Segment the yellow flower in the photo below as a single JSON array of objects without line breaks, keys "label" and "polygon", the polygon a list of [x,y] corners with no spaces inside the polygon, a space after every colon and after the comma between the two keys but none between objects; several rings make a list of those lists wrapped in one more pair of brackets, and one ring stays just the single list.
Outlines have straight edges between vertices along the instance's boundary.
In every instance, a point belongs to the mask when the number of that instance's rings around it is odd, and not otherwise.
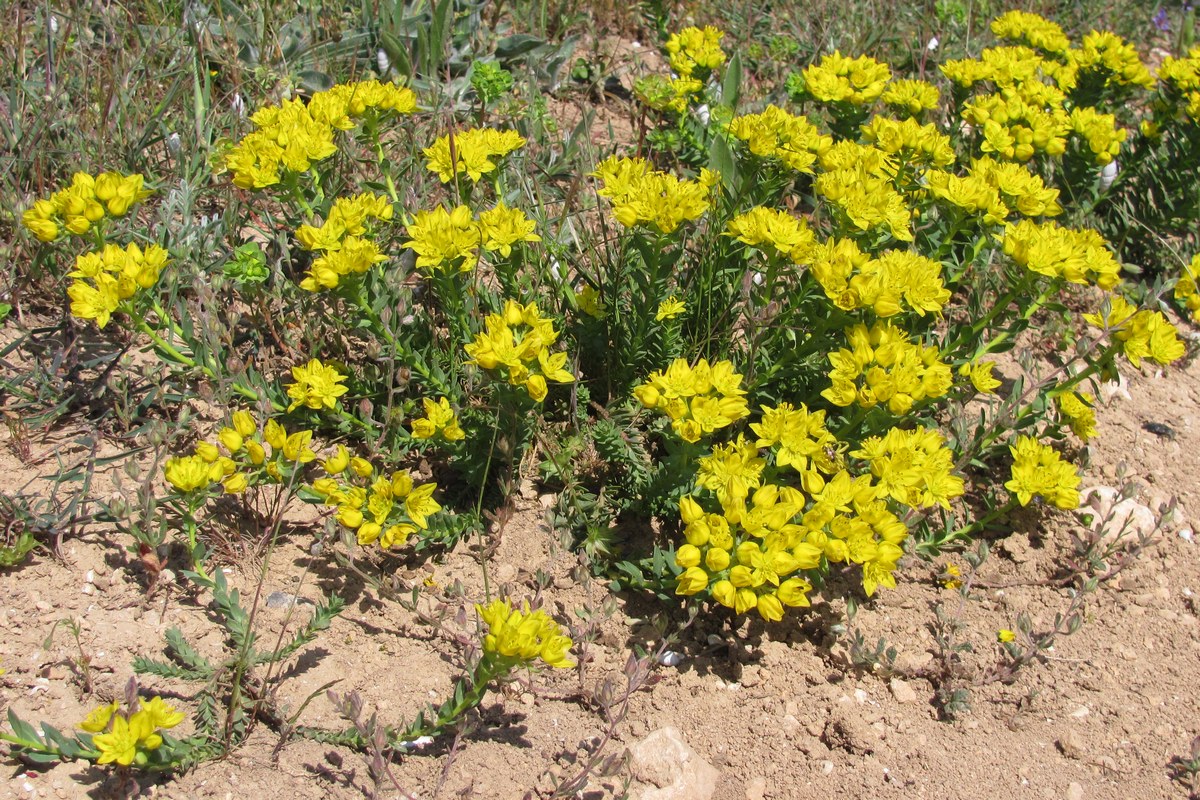
[{"label": "yellow flower", "polygon": [[119,707],[119,701],[113,701],[112,703],[96,708],[79,724],[79,728],[87,732],[93,733],[97,733],[101,732],[107,728],[112,717]]},{"label": "yellow flower", "polygon": [[495,600],[487,606],[476,605],[476,611],[489,628],[483,642],[484,651],[521,664],[529,664],[539,657],[549,666],[557,668],[569,668],[576,664],[566,656],[573,643],[561,627],[541,610],[531,611],[526,603],[521,610],[515,610],[506,600]]},{"label": "yellow flower", "polygon": [[186,493],[207,487],[212,482],[209,476],[210,472],[210,464],[199,456],[176,457],[168,459],[164,467],[164,478],[169,483],[179,492]]},{"label": "yellow flower", "polygon": [[302,405],[312,409],[333,408],[337,406],[338,398],[348,392],[348,387],[341,385],[347,378],[333,367],[324,365],[319,359],[313,358],[304,366],[291,368],[292,375],[296,382],[286,386],[288,396],[294,400],[287,409],[289,413]]},{"label": "yellow flower", "polygon": [[997,640],[1002,643],[1007,643],[1012,642],[1016,639],[1016,635],[1014,631],[1010,629],[1000,629],[997,633]]},{"label": "yellow flower", "polygon": [[130,722],[123,716],[117,715],[112,718],[112,728],[110,733],[93,735],[93,744],[101,754],[97,759],[97,764],[114,763],[124,766],[132,764],[137,753],[138,732],[131,729]]},{"label": "yellow flower", "polygon": [[657,322],[667,319],[671,319],[684,313],[686,309],[684,302],[678,299],[675,295],[671,295],[664,301],[659,304],[655,318]]}]

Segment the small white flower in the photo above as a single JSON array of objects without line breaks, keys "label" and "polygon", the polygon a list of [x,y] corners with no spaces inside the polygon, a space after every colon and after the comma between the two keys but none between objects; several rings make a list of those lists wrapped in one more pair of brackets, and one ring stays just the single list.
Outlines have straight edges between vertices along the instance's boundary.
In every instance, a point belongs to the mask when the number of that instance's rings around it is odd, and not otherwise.
[{"label": "small white flower", "polygon": [[238,117],[245,117],[245,103],[240,93],[235,92],[231,101],[231,108]]},{"label": "small white flower", "polygon": [[707,126],[710,120],[710,110],[708,104],[703,104],[696,109],[695,114],[702,125]]},{"label": "small white flower", "polygon": [[378,70],[381,75],[385,75],[389,72],[391,65],[387,54],[382,48],[377,51],[376,57]]},{"label": "small white flower", "polygon": [[670,650],[666,650],[657,659],[660,664],[664,666],[673,667],[678,665],[682,662],[683,658],[680,653]]},{"label": "small white flower", "polygon": [[56,15],[51,14],[48,19],[48,24],[51,34],[57,34],[59,27],[59,23]]},{"label": "small white flower", "polygon": [[936,51],[940,43],[940,42],[937,36],[932,36],[928,42],[926,47],[927,51],[931,52]]},{"label": "small white flower", "polygon": [[1101,190],[1107,190],[1112,184],[1119,171],[1119,166],[1117,160],[1115,159],[1102,167],[1100,174],[1100,186]]},{"label": "small white flower", "polygon": [[755,271],[752,275],[752,282],[757,286],[762,286],[764,281],[764,277],[761,272]]}]

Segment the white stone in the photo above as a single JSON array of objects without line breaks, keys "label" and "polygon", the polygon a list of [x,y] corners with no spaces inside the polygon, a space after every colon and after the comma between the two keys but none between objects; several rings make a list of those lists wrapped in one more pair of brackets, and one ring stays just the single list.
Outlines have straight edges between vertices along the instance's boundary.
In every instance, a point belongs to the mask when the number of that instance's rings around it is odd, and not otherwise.
[{"label": "white stone", "polygon": [[650,785],[640,793],[632,795],[640,800],[708,800],[714,795],[719,772],[690,747],[676,728],[668,726],[652,732],[629,748],[631,773],[639,782]]}]

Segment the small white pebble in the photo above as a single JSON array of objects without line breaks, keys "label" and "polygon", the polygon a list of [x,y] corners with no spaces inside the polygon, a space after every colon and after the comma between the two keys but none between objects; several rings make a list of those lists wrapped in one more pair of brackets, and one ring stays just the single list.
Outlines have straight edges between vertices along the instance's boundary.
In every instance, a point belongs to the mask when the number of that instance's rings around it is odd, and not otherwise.
[{"label": "small white pebble", "polygon": [[411,741],[400,743],[399,747],[403,750],[413,750],[425,747],[435,742],[432,736],[421,736]]},{"label": "small white pebble", "polygon": [[1194,533],[1190,527],[1185,527],[1180,529],[1178,533],[1179,537],[1189,542],[1194,542]]},{"label": "small white pebble", "polygon": [[664,666],[672,667],[676,666],[682,662],[683,658],[681,654],[675,651],[667,650],[662,653],[658,658],[658,663]]},{"label": "small white pebble", "polygon": [[931,52],[936,51],[940,44],[940,40],[935,36],[930,38],[927,44],[927,51]]}]

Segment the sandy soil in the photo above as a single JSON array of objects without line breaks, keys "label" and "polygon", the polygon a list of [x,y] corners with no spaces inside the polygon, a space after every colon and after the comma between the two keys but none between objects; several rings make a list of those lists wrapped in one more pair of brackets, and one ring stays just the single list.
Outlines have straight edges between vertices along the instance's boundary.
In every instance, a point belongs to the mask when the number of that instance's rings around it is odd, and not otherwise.
[{"label": "sandy soil", "polygon": [[[666,610],[642,596],[612,593],[588,574],[544,522],[546,498],[527,488],[517,515],[503,528],[488,567],[491,585],[518,598],[536,595],[580,640],[578,669],[539,672],[489,696],[465,732],[396,758],[378,797],[545,797],[582,770],[596,748],[616,758],[588,784],[586,797],[697,798],[903,797],[1128,798],[1187,797],[1167,766],[1200,732],[1199,562],[1191,533],[1200,507],[1193,478],[1200,461],[1200,364],[1167,374],[1135,374],[1101,411],[1085,485],[1115,485],[1120,464],[1151,507],[1175,495],[1180,514],[1135,561],[1086,600],[1083,627],[1007,682],[971,687],[970,710],[951,722],[941,719],[934,698],[943,670],[932,631],[938,607],[962,623],[960,639],[974,645],[949,672],[963,687],[981,683],[1000,656],[996,630],[1013,627],[1022,611],[1043,631],[1072,603],[1056,580],[1083,525],[1075,515],[1021,516],[1014,532],[996,535],[968,603],[937,580],[948,562],[967,568],[960,555],[930,563],[908,556],[899,587],[860,609],[847,633],[844,603],[824,601],[772,628],[748,621],[733,629],[723,613],[704,612],[662,653],[660,628],[676,632],[687,619],[680,605]],[[97,704],[121,695],[135,655],[161,656],[165,630],[177,625],[203,653],[219,654],[222,638],[199,598],[177,581],[146,597],[146,576],[111,529],[97,523],[64,540],[60,559],[40,551],[24,567],[0,575],[0,706],[69,729]],[[349,600],[346,612],[276,678],[279,707],[294,710],[330,680],[338,692],[357,692],[382,721],[397,723],[445,695],[463,666],[462,636],[473,630],[471,604],[483,598],[482,569],[470,541],[438,561],[401,568],[401,584],[422,586],[422,617],[379,595],[312,548],[317,532],[299,526],[272,551],[255,622],[268,642],[286,625],[294,631],[322,591],[337,591]],[[291,738],[272,760],[279,734],[261,725],[235,756],[142,787],[146,796],[170,798],[353,798],[374,791],[366,758],[349,750]],[[1,797],[109,797],[120,789],[106,771],[74,763],[36,773],[9,758]],[[0,456],[5,492],[46,492],[49,475],[87,455],[67,433],[32,439],[26,459],[9,436]],[[893,669],[855,667],[849,648],[854,631],[873,644],[882,636],[899,651]],[[662,751],[662,728],[676,729],[689,759],[679,786],[667,766],[646,761],[646,749]],[[322,694],[302,711],[303,724],[341,728],[337,711]],[[246,557],[229,569],[229,580],[253,595],[261,561]],[[188,707],[195,687],[146,679],[143,687]],[[63,627],[46,639],[60,618],[79,621],[81,650],[90,660],[87,677],[74,665],[80,650]],[[628,692],[629,659],[646,652],[648,673]],[[295,609],[266,607],[272,591],[299,595]],[[99,473],[91,491],[99,498],[114,492],[110,474]],[[1146,422],[1169,425],[1174,438],[1146,431]],[[426,624],[440,606],[444,623]]]}]

